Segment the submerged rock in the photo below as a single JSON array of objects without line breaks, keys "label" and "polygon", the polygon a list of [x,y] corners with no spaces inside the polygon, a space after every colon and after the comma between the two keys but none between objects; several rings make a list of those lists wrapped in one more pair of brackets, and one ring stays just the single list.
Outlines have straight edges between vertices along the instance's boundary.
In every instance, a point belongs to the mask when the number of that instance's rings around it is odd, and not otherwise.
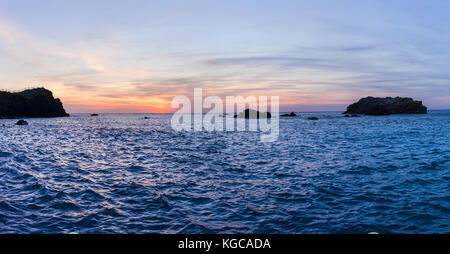
[{"label": "submerged rock", "polygon": [[28,125],[28,122],[24,120],[19,120],[18,123],[17,121],[15,125]]},{"label": "submerged rock", "polygon": [[99,115],[95,113],[93,114],[92,114],[89,116],[95,117]]},{"label": "submerged rock", "polygon": [[35,88],[13,93],[4,91],[0,91],[0,118],[34,117],[61,117],[70,116],[65,111],[61,102],[59,99],[53,97],[52,92],[44,88]]},{"label": "submerged rock", "polygon": [[233,116],[236,118],[256,119],[263,118],[271,118],[271,113],[269,112],[265,112],[263,113],[256,110],[251,109],[247,109],[237,115]]},{"label": "submerged rock", "polygon": [[319,120],[319,118],[317,117],[309,117],[306,119],[311,120]]},{"label": "submerged rock", "polygon": [[347,111],[343,114],[354,114],[377,115],[404,114],[427,114],[427,107],[423,105],[421,101],[415,101],[411,98],[397,97],[394,98],[390,97],[381,98],[375,97],[367,97],[361,99],[356,103],[352,104],[347,107]]},{"label": "submerged rock", "polygon": [[296,117],[297,115],[293,112],[289,113],[291,114],[284,114],[280,116],[282,117]]}]

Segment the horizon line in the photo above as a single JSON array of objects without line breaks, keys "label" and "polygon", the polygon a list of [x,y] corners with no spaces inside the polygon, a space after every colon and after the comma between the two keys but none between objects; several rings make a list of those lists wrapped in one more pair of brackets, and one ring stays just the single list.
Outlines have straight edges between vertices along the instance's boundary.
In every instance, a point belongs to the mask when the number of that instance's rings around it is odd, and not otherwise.
[{"label": "horizon line", "polygon": [[[155,112],[145,112],[147,113],[139,112],[103,112],[105,113],[99,112],[93,112],[95,111],[87,113],[86,112],[82,113],[83,112],[66,112],[69,114],[94,114],[92,113],[101,114],[174,114],[174,112],[159,113]],[[346,111],[338,110],[322,110],[320,111],[279,111],[279,113],[288,113],[292,112],[297,113],[316,113],[335,112],[344,112]],[[427,109],[430,111],[445,111],[450,110],[450,108],[446,109]],[[207,113],[203,113],[201,114],[205,114]],[[272,111],[267,111],[270,112]]]}]

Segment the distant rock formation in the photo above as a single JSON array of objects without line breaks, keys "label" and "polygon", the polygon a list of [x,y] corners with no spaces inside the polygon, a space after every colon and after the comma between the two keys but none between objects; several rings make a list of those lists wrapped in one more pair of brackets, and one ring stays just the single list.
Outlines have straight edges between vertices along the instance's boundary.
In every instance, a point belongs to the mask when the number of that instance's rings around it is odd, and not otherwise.
[{"label": "distant rock formation", "polygon": [[311,120],[319,120],[319,118],[317,117],[309,117],[306,119]]},{"label": "distant rock formation", "polygon": [[427,114],[427,107],[424,106],[421,101],[415,101],[411,98],[397,97],[394,98],[390,97],[381,98],[375,97],[367,97],[361,99],[356,103],[352,104],[347,107],[347,111],[343,114],[354,114],[377,115],[404,114]]},{"label": "distant rock formation", "polygon": [[60,100],[54,98],[52,92],[44,88],[36,88],[34,89],[29,89],[21,92],[13,93],[4,91],[0,91],[0,118],[34,117],[61,117],[70,116],[65,111]]},{"label": "distant rock formation", "polygon": [[297,115],[293,112],[289,113],[291,114],[284,114],[280,116],[282,117],[296,117]]},{"label": "distant rock formation", "polygon": [[89,116],[95,117],[99,115],[96,113],[94,113]]},{"label": "distant rock formation", "polygon": [[256,119],[263,118],[271,118],[271,113],[269,112],[265,112],[263,113],[256,110],[251,109],[247,109],[237,115],[233,116],[236,118]]}]

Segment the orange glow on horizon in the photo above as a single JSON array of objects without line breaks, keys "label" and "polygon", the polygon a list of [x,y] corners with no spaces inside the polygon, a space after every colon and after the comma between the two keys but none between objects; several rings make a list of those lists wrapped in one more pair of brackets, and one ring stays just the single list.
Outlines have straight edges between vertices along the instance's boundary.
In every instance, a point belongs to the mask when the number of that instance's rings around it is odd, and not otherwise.
[{"label": "orange glow on horizon", "polygon": [[82,100],[69,97],[60,97],[66,110],[70,113],[87,113],[91,112],[108,113],[168,113],[171,111],[170,104],[171,101],[167,99],[158,97],[148,97],[144,98],[134,97],[120,97],[116,98],[98,97],[86,97]]},{"label": "orange glow on horizon", "polygon": [[[65,108],[68,113],[172,113],[177,112],[179,108],[171,108],[172,99],[177,95],[184,95],[191,99],[191,105],[194,103],[192,96],[194,91],[192,89],[192,94],[186,94],[185,90],[179,94],[174,93],[174,91],[168,91],[164,94],[161,89],[155,90],[156,95],[152,95],[140,94],[128,89],[126,85],[105,91],[93,89],[93,90],[76,91],[73,87],[67,87],[58,82],[54,82],[47,87],[54,92],[54,96],[60,98]],[[259,96],[267,96],[267,103],[268,109],[270,112],[271,96],[279,96],[279,112],[308,110],[309,106],[332,105],[347,105],[360,97],[355,94],[348,94],[343,92],[324,94],[319,97],[313,96],[312,92],[298,93],[287,93],[284,91],[274,90],[269,93],[266,91],[254,91],[255,93],[251,94],[252,91],[247,91],[242,94],[236,94],[231,90],[225,91],[221,89],[216,90],[208,89],[203,94],[203,102],[207,96],[216,95],[222,98],[224,106],[227,94],[231,96],[253,96],[259,99]],[[203,112],[208,112],[210,108],[203,108]]]},{"label": "orange glow on horizon", "polygon": [[[68,96],[60,96],[61,100],[63,103],[65,108],[68,113],[88,113],[92,112],[103,113],[172,113],[178,110],[178,108],[171,108],[171,104],[172,98],[169,96],[155,96],[145,97],[127,96],[114,98],[93,96],[91,97],[84,97],[83,100]],[[299,100],[293,97],[286,97],[280,97],[279,108],[280,112],[284,112],[283,108],[297,107],[301,108],[304,105],[309,105],[340,104],[344,105],[348,102],[345,101],[334,98],[322,98],[319,100]],[[271,106],[270,97],[268,97],[267,106],[269,110]],[[208,112],[210,108],[203,108],[204,112]],[[224,106],[225,104],[225,98],[223,98]]]}]

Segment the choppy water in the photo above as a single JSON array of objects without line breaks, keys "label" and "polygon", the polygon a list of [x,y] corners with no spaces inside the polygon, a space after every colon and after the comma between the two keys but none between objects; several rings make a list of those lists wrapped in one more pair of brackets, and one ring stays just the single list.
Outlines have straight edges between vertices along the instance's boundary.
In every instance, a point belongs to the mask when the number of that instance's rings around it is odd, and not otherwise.
[{"label": "choppy water", "polygon": [[[179,133],[170,130],[170,115],[147,115],[151,119],[144,119],[144,115],[102,115],[98,117],[75,115],[69,118],[41,119],[27,119],[30,126],[13,126],[14,120],[0,120],[0,145],[0,233],[286,233],[366,233],[374,231],[381,233],[450,233],[450,190],[449,186],[450,150],[450,111],[432,111],[427,115],[401,115],[377,117],[345,118],[339,113],[303,113],[300,118],[280,119],[280,137],[277,143],[259,143],[260,133],[251,132]],[[304,119],[312,115],[320,117],[320,121],[309,121]]]}]

